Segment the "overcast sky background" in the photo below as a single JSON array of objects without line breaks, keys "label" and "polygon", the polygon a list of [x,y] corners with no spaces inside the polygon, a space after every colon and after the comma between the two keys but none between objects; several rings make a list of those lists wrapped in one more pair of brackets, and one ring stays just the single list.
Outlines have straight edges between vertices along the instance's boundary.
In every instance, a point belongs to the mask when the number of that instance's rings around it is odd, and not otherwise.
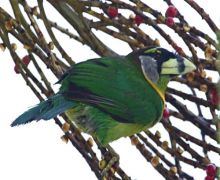
[{"label": "overcast sky background", "polygon": [[[1,119],[0,122],[0,179],[8,180],[17,179],[27,180],[52,179],[56,180],[63,179],[85,179],[96,180],[95,176],[81,156],[70,143],[66,144],[59,139],[63,134],[61,130],[54,123],[54,121],[41,121],[37,123],[33,123],[17,128],[11,128],[10,123],[18,116],[32,106],[38,103],[38,100],[29,88],[26,86],[24,81],[20,75],[15,74],[14,70],[14,64],[7,50],[4,52],[0,52],[0,81],[1,85],[0,94]],[[121,156],[121,164],[125,171],[134,179],[141,180],[153,178],[159,180],[163,179],[150,165],[146,165],[147,163],[138,152],[134,146],[130,146],[130,140],[127,138],[122,138],[112,144]],[[62,45],[76,62],[96,57],[98,56],[92,52],[88,48],[72,41],[68,43],[65,41],[69,41],[68,37],[62,37]],[[194,14],[193,11],[180,0],[176,0],[172,2],[180,9],[181,13],[187,15],[186,18],[192,24],[202,29],[211,36],[214,37],[214,35],[198,15]],[[219,10],[220,4],[219,0],[197,0],[210,15],[220,28],[220,14]],[[123,54],[127,54],[130,50],[127,45],[114,40],[110,40],[101,33],[106,44],[119,53]],[[164,13],[166,9],[165,3],[161,0],[151,0],[148,4]],[[50,17],[51,19],[67,26],[57,15],[58,14],[48,6]],[[8,1],[0,1],[0,6],[13,14]],[[199,171],[195,176],[196,180],[205,178],[205,172]],[[18,43],[18,52],[20,51],[21,57],[26,53]],[[161,41],[162,46],[170,48],[162,39]],[[153,130],[160,129],[160,123],[153,128]],[[146,26],[142,27],[147,31],[151,32],[150,28]],[[29,0],[29,4],[37,4],[34,0]],[[54,79],[54,84],[57,80],[50,75],[51,79]],[[157,37],[157,34],[152,33],[152,36]],[[166,31],[171,31],[168,27]],[[60,86],[55,86],[56,90]],[[57,37],[61,37],[58,33]]]}]

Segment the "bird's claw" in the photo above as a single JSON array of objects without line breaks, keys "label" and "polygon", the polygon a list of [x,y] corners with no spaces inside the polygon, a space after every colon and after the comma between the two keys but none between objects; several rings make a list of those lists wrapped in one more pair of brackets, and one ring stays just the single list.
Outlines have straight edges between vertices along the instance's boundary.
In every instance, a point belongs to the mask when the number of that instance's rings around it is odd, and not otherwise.
[{"label": "bird's claw", "polygon": [[109,172],[110,172],[114,174],[115,172],[115,170],[113,166],[118,163],[119,159],[119,156],[113,156],[104,168],[101,173],[102,180],[106,180],[107,176],[108,178]]}]

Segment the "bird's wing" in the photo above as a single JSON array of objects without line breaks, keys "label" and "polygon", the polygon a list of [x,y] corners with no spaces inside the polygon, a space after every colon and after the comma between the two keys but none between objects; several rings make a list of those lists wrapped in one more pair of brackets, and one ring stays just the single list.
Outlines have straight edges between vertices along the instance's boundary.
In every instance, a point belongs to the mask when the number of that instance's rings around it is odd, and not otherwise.
[{"label": "bird's wing", "polygon": [[117,121],[127,123],[142,123],[151,122],[157,120],[161,115],[163,104],[159,95],[145,79],[142,73],[138,68],[125,58],[121,57],[115,58],[107,58],[93,59],[75,65],[61,80],[62,86],[59,93],[63,93],[66,98],[92,105],[109,114]]}]

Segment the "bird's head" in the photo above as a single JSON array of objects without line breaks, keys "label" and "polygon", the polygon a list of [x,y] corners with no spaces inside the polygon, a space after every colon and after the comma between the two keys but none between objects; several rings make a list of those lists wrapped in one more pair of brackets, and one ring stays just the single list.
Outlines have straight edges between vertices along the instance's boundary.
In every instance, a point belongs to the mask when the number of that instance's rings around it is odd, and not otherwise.
[{"label": "bird's head", "polygon": [[160,47],[152,47],[148,48],[139,50],[133,54],[139,59],[139,60],[141,68],[145,77],[151,80],[152,82],[157,83],[158,80],[162,77],[171,78],[175,76],[182,75],[192,71],[196,69],[196,66],[189,60],[185,58]]}]

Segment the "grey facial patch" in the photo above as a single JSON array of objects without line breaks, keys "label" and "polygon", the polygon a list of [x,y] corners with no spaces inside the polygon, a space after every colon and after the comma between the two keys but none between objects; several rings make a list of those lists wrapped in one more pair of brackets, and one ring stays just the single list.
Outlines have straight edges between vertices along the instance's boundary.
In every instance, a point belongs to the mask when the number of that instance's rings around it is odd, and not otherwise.
[{"label": "grey facial patch", "polygon": [[139,58],[141,62],[141,64],[142,70],[145,76],[152,81],[152,82],[157,83],[157,82],[159,79],[159,74],[157,70],[158,69],[157,67],[157,63],[155,59],[149,56],[139,56]]}]

